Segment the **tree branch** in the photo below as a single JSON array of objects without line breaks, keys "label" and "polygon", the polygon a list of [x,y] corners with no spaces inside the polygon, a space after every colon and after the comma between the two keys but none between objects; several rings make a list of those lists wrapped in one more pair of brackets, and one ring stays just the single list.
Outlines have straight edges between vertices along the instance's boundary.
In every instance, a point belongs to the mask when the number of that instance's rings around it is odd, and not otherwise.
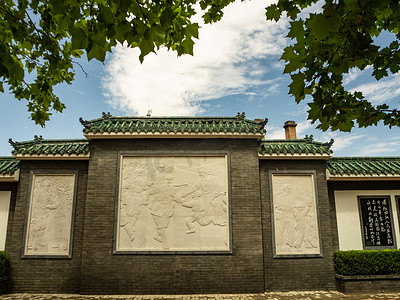
[{"label": "tree branch", "polygon": [[77,64],[81,69],[84,74],[85,74],[86,78],[89,78],[89,74],[85,71],[83,67],[79,62],[75,61],[70,61],[74,64]]}]

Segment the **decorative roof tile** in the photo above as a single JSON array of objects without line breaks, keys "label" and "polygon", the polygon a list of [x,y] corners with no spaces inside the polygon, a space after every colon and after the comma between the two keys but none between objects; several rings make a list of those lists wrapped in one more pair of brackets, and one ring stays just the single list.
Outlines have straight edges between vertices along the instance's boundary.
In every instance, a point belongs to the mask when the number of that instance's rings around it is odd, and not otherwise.
[{"label": "decorative roof tile", "polygon": [[10,138],[9,142],[15,149],[11,152],[16,158],[23,159],[54,159],[52,158],[61,159],[89,159],[90,153],[90,148],[89,141],[80,139],[72,140],[45,140],[41,137],[35,136],[34,140],[30,141],[20,142],[13,142]]},{"label": "decorative roof tile", "polygon": [[81,117],[80,121],[84,127],[83,133],[88,139],[95,138],[129,138],[152,137],[166,137],[175,138],[191,136],[195,136],[199,138],[220,137],[225,137],[262,138],[265,134],[265,126],[268,120],[258,121],[254,121],[246,119],[244,113],[239,114],[235,117],[139,117],[116,117],[103,113],[103,117],[85,122]]},{"label": "decorative roof tile", "polygon": [[14,158],[12,157],[0,157],[0,175],[11,175],[15,173],[19,168],[19,166],[20,162]]},{"label": "decorative roof tile", "polygon": [[336,157],[330,159],[327,163],[327,169],[329,173],[329,178],[334,180],[337,179],[341,179],[359,177],[364,177],[368,178],[375,177],[400,177],[400,157]]},{"label": "decorative roof tile", "polygon": [[312,136],[307,136],[303,139],[283,140],[264,140],[260,141],[258,148],[259,156],[260,158],[271,159],[299,159],[303,158],[312,159],[329,159],[332,155],[332,150],[329,148],[333,145],[333,140],[327,143],[315,142]]}]

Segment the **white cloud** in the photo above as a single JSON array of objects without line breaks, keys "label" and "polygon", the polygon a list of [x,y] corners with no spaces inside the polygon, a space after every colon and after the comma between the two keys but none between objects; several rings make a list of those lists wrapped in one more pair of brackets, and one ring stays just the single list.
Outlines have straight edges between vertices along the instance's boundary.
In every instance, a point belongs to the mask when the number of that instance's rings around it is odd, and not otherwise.
[{"label": "white cloud", "polygon": [[378,105],[382,103],[386,103],[390,100],[400,95],[400,84],[399,86],[400,78],[400,73],[398,73],[393,75],[386,79],[381,80],[376,82],[363,84],[356,87],[351,91],[361,91],[367,100],[372,102],[373,105]]},{"label": "white cloud", "polygon": [[353,68],[352,70],[351,68],[348,74],[344,74],[343,83],[345,85],[346,85],[358,78],[362,73],[362,71],[361,70],[357,68]]},{"label": "white cloud", "polygon": [[356,141],[362,139],[360,138],[365,138],[364,135],[358,135],[350,133],[334,132],[325,132],[327,133],[323,133],[319,139],[322,141],[328,141],[332,138],[334,139],[334,143],[332,147],[332,151],[337,151],[342,150],[348,148],[353,148],[358,147],[353,143]]},{"label": "white cloud", "polygon": [[365,77],[371,78],[372,74],[372,70],[373,70],[372,66],[368,66],[363,70],[361,70],[355,67],[349,70],[349,73],[345,74],[344,75],[343,80],[343,84],[346,85],[347,85],[355,81],[362,76],[367,76]]},{"label": "white cloud", "polygon": [[391,141],[393,142],[383,141],[385,142],[380,142],[372,144],[367,145],[360,148],[359,155],[364,156],[391,155],[391,153],[394,153],[399,149],[400,145],[400,141]]},{"label": "white cloud", "polygon": [[260,60],[280,55],[286,42],[284,37],[287,30],[287,21],[276,22],[265,22],[265,7],[269,4],[261,0],[254,0],[246,3],[242,2],[233,3],[225,9],[222,21],[211,25],[203,25],[199,33],[199,39],[194,49],[194,57],[186,56],[177,58],[175,53],[161,49],[157,55],[153,54],[146,56],[143,65],[138,62],[139,49],[128,49],[121,46],[112,49],[114,53],[106,65],[106,75],[102,83],[107,99],[112,106],[129,114],[146,114],[148,110],[152,109],[154,115],[192,115],[201,113],[203,110],[201,101],[215,99],[232,94],[246,94],[250,88],[263,85],[275,90],[277,82],[273,80],[266,81],[262,78],[276,66],[261,64]]},{"label": "white cloud", "polygon": [[311,129],[314,129],[314,126],[310,121],[306,120],[306,121],[298,123],[297,128],[296,126],[297,134],[297,138],[302,138],[301,134],[302,135],[303,135],[308,131]]},{"label": "white cloud", "polygon": [[285,132],[283,128],[284,127],[268,126],[267,124],[266,128],[266,132],[265,139],[269,140],[278,139],[284,139],[285,137]]}]

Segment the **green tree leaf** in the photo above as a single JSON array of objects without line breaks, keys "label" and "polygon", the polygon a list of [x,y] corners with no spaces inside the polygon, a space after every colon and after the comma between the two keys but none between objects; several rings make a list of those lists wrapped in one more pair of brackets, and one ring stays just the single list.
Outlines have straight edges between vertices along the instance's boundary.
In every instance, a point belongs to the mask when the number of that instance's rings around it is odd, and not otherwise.
[{"label": "green tree leaf", "polygon": [[[5,86],[19,100],[25,99],[33,121],[43,126],[51,115],[51,110],[62,112],[64,105],[53,91],[58,84],[73,83],[75,58],[87,53],[87,58],[104,61],[108,52],[119,43],[140,49],[139,61],[143,62],[145,56],[163,46],[180,54],[193,54],[193,40],[198,38],[199,25],[192,21],[195,14],[201,14],[205,23],[214,23],[222,18],[224,8],[234,0],[179,0],[155,1],[121,0],[28,0],[18,1],[6,0],[0,2],[0,92],[4,92]],[[289,93],[294,96],[295,102],[307,101],[309,106],[308,120],[319,123],[317,127],[323,130],[339,130],[350,131],[353,126],[366,127],[382,122],[389,127],[400,125],[400,112],[386,104],[375,106],[358,91],[346,91],[343,82],[343,75],[354,69],[363,70],[369,66],[373,69],[372,75],[378,80],[400,71],[400,2],[387,0],[374,1],[360,0],[326,1],[321,8],[310,14],[299,14],[314,4],[317,0],[279,0],[265,8],[266,20],[277,21],[286,15],[291,21],[288,36],[292,40],[280,57],[286,62],[284,72],[290,74],[292,81],[289,86]],[[389,31],[394,37],[390,46],[382,47],[375,44],[375,38]],[[197,3],[202,8],[198,12],[194,9]]]},{"label": "green tree leaf", "polygon": [[78,27],[74,27],[71,32],[72,36],[71,38],[72,48],[73,50],[80,49],[86,49],[88,45],[88,40],[87,36],[85,32],[82,28]]}]

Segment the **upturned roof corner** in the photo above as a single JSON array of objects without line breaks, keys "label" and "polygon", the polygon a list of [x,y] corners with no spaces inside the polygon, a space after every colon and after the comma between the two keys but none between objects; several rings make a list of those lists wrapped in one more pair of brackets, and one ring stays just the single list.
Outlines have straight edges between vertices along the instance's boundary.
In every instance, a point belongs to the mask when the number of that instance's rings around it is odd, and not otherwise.
[{"label": "upturned roof corner", "polygon": [[14,158],[12,157],[0,157],[0,175],[10,175],[16,172],[19,168],[19,166],[20,162]]},{"label": "upturned roof corner", "polygon": [[19,173],[20,161],[16,159],[13,157],[0,157],[0,182],[17,182],[19,179]]}]

